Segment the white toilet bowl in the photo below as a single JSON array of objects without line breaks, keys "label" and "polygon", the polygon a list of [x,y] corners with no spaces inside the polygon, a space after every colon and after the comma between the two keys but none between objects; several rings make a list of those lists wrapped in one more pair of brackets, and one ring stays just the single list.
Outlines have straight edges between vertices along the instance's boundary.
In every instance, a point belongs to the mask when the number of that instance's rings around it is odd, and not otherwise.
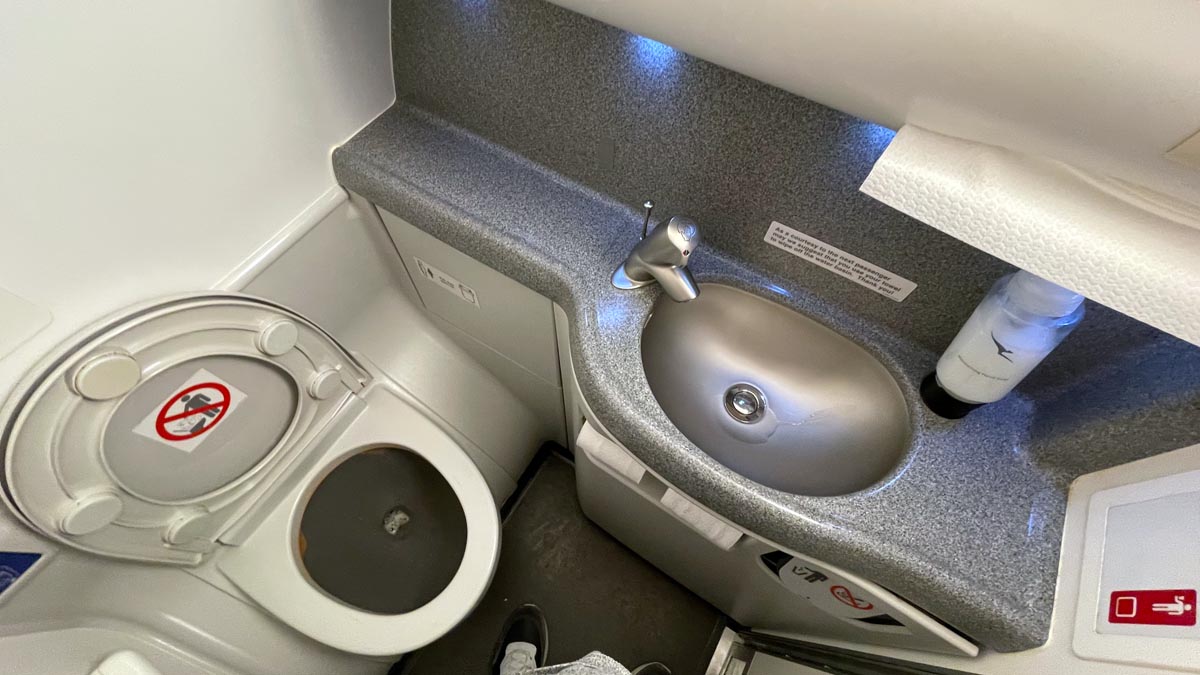
[{"label": "white toilet bowl", "polygon": [[[3,495],[12,510],[35,529],[60,542],[101,556],[215,570],[266,612],[316,641],[350,653],[377,656],[407,653],[445,635],[475,607],[491,581],[499,551],[499,518],[486,481],[463,449],[433,421],[409,404],[398,386],[303,317],[269,302],[237,295],[204,295],[141,306],[98,325],[41,362],[5,405]],[[391,472],[395,484],[372,474],[377,466]],[[341,574],[340,560],[360,573]]]},{"label": "white toilet bowl", "polygon": [[[487,588],[495,568],[499,547],[499,528],[495,505],[484,479],[466,454],[433,422],[402,401],[388,386],[375,385],[365,396],[368,405],[343,434],[330,444],[322,457],[274,507],[240,545],[221,551],[216,562],[218,568],[259,604],[291,626],[317,640],[346,651],[363,654],[391,655],[410,651],[435,640],[457,625],[474,607]],[[354,608],[320,588],[309,576],[296,544],[301,520],[313,490],[334,465],[360,452],[380,448],[405,448],[429,462],[453,489],[467,521],[466,538],[460,564],[449,583],[426,604],[401,614],[379,614]],[[402,571],[396,570],[396,583],[406,583]]]}]

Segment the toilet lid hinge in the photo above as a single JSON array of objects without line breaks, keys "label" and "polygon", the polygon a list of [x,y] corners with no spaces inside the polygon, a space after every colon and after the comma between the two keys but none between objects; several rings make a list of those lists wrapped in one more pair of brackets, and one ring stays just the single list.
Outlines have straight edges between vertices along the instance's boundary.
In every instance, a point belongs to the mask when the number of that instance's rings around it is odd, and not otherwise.
[{"label": "toilet lid hinge", "polygon": [[341,381],[352,393],[357,393],[366,387],[370,380],[369,376],[358,372],[350,372],[350,369],[338,366]]}]

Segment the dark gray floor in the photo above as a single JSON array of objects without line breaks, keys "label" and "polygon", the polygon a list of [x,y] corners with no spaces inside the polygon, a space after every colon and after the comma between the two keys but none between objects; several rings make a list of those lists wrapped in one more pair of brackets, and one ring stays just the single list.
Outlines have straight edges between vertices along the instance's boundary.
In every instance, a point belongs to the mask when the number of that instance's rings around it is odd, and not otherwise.
[{"label": "dark gray floor", "polygon": [[576,496],[573,465],[556,454],[550,454],[535,474],[528,489],[504,524],[502,550],[495,580],[476,611],[453,632],[407,659],[402,670],[406,675],[486,675],[497,635],[510,610],[525,603],[535,603],[544,609],[549,627],[549,658],[552,663],[568,662],[596,649],[631,667],[653,659],[666,663],[676,675],[703,675],[723,619],[719,612],[630,551],[590,521],[582,514]]}]

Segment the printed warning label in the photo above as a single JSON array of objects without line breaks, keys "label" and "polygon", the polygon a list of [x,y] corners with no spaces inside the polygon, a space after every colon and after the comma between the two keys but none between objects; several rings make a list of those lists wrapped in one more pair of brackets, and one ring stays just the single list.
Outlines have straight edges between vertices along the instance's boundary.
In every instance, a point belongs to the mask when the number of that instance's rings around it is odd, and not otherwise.
[{"label": "printed warning label", "polygon": [[862,259],[780,223],[772,222],[764,238],[765,242],[825,268],[897,302],[902,302],[918,285]]},{"label": "printed warning label", "polygon": [[1116,624],[1132,624],[1178,626],[1195,626],[1197,622],[1197,591],[1193,589],[1176,589],[1172,590],[1146,590],[1112,591],[1110,599],[1108,622]]},{"label": "printed warning label", "polygon": [[465,302],[478,308],[480,305],[475,290],[459,281],[454,277],[418,258],[414,258],[422,277]]},{"label": "printed warning label", "polygon": [[898,634],[912,634],[912,630],[900,619],[894,616],[895,608],[887,605],[833,572],[794,557],[788,558],[781,552],[761,556],[765,566],[785,588],[809,601],[816,609],[849,622],[862,630]]},{"label": "printed warning label", "polygon": [[200,369],[150,413],[132,430],[137,434],[181,451],[190,453],[207,438],[206,434],[227,419],[246,398],[244,393],[204,369]]}]

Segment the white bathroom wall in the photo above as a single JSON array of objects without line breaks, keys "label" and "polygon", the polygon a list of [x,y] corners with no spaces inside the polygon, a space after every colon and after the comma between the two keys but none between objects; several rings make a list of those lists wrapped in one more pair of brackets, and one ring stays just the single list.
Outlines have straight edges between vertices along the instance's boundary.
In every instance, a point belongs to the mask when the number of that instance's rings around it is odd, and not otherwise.
[{"label": "white bathroom wall", "polygon": [[[4,4],[0,18],[0,262],[0,400],[39,357],[86,325],[129,304],[174,293],[240,286],[255,261],[260,267],[346,199],[332,175],[329,152],[393,103],[388,0],[134,0],[119,3],[51,0]],[[194,659],[172,643],[189,642],[230,667],[195,662],[196,672],[249,672],[262,645],[246,644],[261,616],[256,608],[235,600],[223,610],[223,625],[198,634],[189,622],[204,617],[202,598],[213,598],[211,587],[182,571],[108,562],[61,548],[27,530],[0,507],[0,550],[44,553],[46,557],[0,598],[0,672],[45,673],[77,672],[120,646],[104,630],[146,637],[145,654],[166,673],[194,672],[180,664]],[[314,667],[329,672],[357,672],[344,655],[293,649],[274,661],[283,673]],[[280,624],[273,642],[285,648],[292,633]],[[153,608],[138,601],[154,596]]]},{"label": "white bathroom wall", "polygon": [[1200,156],[1181,151],[1179,157],[1194,157],[1190,168],[1164,156],[1200,128],[1200,4],[1192,0],[1125,2],[1118,0],[1012,0],[997,2],[859,0],[851,3],[820,0],[552,0],[554,3],[663,42],[694,55],[835,108],[897,129],[905,123],[953,136],[1047,156],[1139,183],[1200,204]]},{"label": "white bathroom wall", "polygon": [[[388,0],[210,0],[140,0],[119,3],[49,0],[45,2],[5,3],[0,28],[0,157],[0,316],[0,337],[25,337],[48,312],[54,319],[34,340],[0,357],[0,398],[37,356],[90,321],[138,300],[217,286],[241,262],[294,222],[293,230],[318,219],[339,198],[329,159],[330,152],[393,102]],[[28,302],[19,312],[12,294]]]}]

